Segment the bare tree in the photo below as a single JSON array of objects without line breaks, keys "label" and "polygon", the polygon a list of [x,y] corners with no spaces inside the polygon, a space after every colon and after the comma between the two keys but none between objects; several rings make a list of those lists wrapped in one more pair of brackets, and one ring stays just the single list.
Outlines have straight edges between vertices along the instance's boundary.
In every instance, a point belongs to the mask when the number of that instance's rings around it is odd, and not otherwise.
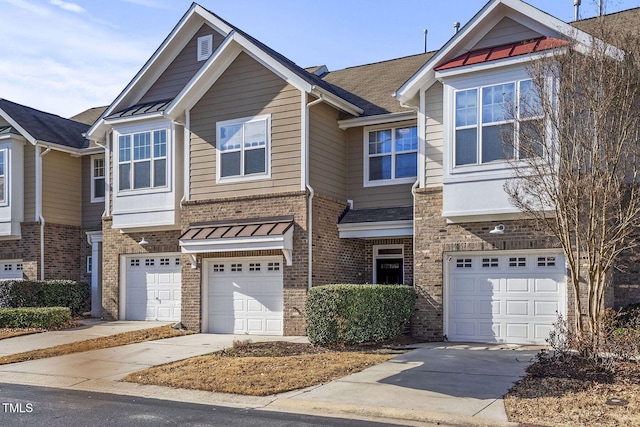
[{"label": "bare tree", "polygon": [[528,90],[521,89],[512,110],[513,126],[502,130],[503,139],[512,149],[514,179],[506,183],[505,190],[514,205],[556,237],[566,256],[574,298],[574,328],[578,337],[590,339],[592,350],[597,351],[608,274],[621,252],[639,246],[640,208],[639,179],[640,171],[640,39],[627,31],[618,31],[603,18],[597,18],[590,32],[594,37],[587,43],[581,44],[569,42],[544,59],[536,61],[530,67],[531,82]]}]

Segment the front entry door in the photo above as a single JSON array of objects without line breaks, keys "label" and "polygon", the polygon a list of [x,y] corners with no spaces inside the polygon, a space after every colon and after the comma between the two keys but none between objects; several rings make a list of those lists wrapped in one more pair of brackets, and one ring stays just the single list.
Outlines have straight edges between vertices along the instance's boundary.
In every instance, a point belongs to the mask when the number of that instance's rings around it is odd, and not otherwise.
[{"label": "front entry door", "polygon": [[376,282],[379,284],[403,284],[403,258],[392,258],[388,259],[376,259]]}]

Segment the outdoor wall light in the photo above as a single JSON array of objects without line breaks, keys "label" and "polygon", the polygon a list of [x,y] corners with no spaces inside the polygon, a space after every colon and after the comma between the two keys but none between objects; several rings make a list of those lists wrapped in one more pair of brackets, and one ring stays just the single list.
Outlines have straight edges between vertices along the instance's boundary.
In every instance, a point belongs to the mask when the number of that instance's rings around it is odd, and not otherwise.
[{"label": "outdoor wall light", "polygon": [[144,246],[148,245],[149,243],[143,236],[139,242],[138,241],[139,245]]},{"label": "outdoor wall light", "polygon": [[502,224],[500,224],[496,226],[495,225],[494,229],[489,232],[491,234],[504,234],[505,226]]}]

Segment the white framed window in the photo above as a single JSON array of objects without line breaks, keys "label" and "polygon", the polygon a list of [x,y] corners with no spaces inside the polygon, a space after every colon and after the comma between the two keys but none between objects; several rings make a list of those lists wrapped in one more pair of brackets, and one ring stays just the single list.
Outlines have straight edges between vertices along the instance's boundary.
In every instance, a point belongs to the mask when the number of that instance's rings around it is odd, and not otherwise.
[{"label": "white framed window", "polygon": [[377,245],[373,247],[373,283],[390,284],[404,284],[404,246],[401,244],[394,244],[392,245]]},{"label": "white framed window", "polygon": [[244,180],[263,179],[270,177],[270,147],[271,115],[262,115],[254,117],[218,122],[216,126],[217,134],[217,165],[216,170],[217,182],[235,182]]},{"label": "white framed window", "polygon": [[[513,159],[542,154],[542,137],[537,134],[539,127],[534,125],[543,119],[540,98],[531,79],[525,79],[455,91],[454,99],[454,123],[453,166],[457,167],[502,162]],[[514,132],[513,143],[503,143],[504,132]],[[514,106],[518,116],[519,125],[513,117]]]},{"label": "white framed window", "polygon": [[91,203],[99,202],[103,202],[105,198],[105,158],[98,156],[92,156],[91,161]]},{"label": "white framed window", "polygon": [[120,192],[132,190],[163,188],[167,187],[168,166],[167,157],[167,129],[157,130],[119,135],[118,140],[118,188]]},{"label": "white framed window", "polygon": [[213,35],[209,34],[211,35],[202,36],[197,39],[197,60],[202,61],[207,60],[211,55],[213,51]]},{"label": "white framed window", "polygon": [[0,149],[0,205],[8,205],[8,149]]},{"label": "white framed window", "polygon": [[398,184],[415,182],[417,175],[417,163],[418,139],[416,126],[404,126],[400,127],[374,127],[365,129],[364,148],[364,186],[374,186]]},{"label": "white framed window", "polygon": [[87,256],[86,259],[86,272],[88,273],[92,273],[93,269],[93,260],[92,256]]}]

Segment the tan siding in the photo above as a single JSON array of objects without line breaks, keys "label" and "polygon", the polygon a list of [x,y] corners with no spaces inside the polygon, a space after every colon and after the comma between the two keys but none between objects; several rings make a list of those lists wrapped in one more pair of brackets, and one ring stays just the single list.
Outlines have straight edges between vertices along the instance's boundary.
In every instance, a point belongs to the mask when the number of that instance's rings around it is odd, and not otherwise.
[{"label": "tan siding", "polygon": [[[244,53],[241,53],[220,78],[191,111],[191,145],[190,152],[191,200],[202,200],[221,197],[258,195],[267,192],[287,192],[300,190],[300,147],[301,140],[300,121],[300,92]],[[263,114],[271,114],[271,179],[216,185],[216,169],[215,154],[216,122],[254,116]]]},{"label": "tan siding", "polygon": [[505,17],[476,44],[472,49],[480,49],[488,47],[498,46],[504,44],[536,38],[541,36],[540,34],[516,22],[509,18]]},{"label": "tan siding", "polygon": [[43,213],[45,220],[49,223],[72,225],[81,225],[82,164],[80,158],[56,151],[52,151],[43,157]]},{"label": "tan siding", "polygon": [[311,107],[309,128],[310,138],[310,184],[318,194],[323,194],[338,200],[346,200],[347,166],[345,132],[339,129],[337,122],[338,118],[338,111],[323,103]]},{"label": "tan siding", "polygon": [[91,187],[93,184],[91,178],[91,173],[93,165],[93,160],[92,156],[84,156],[82,159],[82,223],[83,227],[98,227],[101,223],[101,219],[105,206],[104,202],[94,203],[91,202]]},{"label": "tan siding", "polygon": [[348,198],[353,200],[355,209],[402,206],[410,206],[413,202],[411,191],[412,184],[406,184],[371,187],[364,187],[364,179],[363,166],[364,158],[363,149],[364,139],[363,128],[353,128],[348,131],[347,141],[348,161]]},{"label": "tan siding", "polygon": [[216,49],[223,42],[224,37],[207,25],[205,23],[187,44],[179,55],[175,59],[141,99],[140,103],[150,102],[174,98],[190,80],[206,61],[197,61],[197,37],[213,34],[213,48]]},{"label": "tan siding", "polygon": [[437,82],[428,90],[425,97],[427,114],[425,144],[426,168],[426,183],[427,187],[436,187],[442,185],[443,167],[443,87],[442,83]]},{"label": "tan siding", "polygon": [[35,147],[29,143],[26,143],[24,147],[24,218],[26,222],[35,221]]}]

